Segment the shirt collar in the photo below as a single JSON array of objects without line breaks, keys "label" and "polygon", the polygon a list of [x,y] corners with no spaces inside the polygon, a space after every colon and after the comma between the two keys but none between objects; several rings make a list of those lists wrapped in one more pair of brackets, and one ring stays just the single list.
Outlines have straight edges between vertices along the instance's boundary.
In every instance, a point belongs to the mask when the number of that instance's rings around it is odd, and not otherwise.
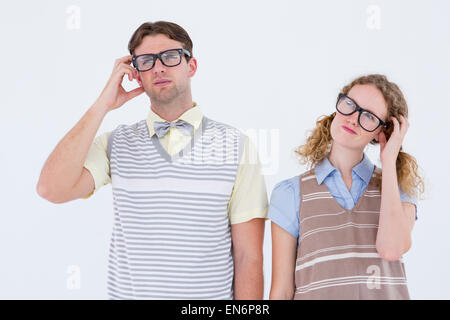
[{"label": "shirt collar", "polygon": [[323,180],[328,176],[334,171],[338,169],[334,168],[330,162],[329,163],[328,157],[325,157],[314,169],[317,181],[319,185],[322,184]]},{"label": "shirt collar", "polygon": [[365,154],[363,154],[363,158],[361,162],[356,165],[353,169],[353,173],[354,172],[367,184],[369,184],[370,180],[371,180],[374,168],[374,165],[370,160]]},{"label": "shirt collar", "polygon": [[[194,132],[200,126],[203,116],[201,111],[196,102],[195,101],[193,107],[184,112],[180,117],[172,122],[175,122],[179,120],[183,120],[189,123],[194,126]],[[159,121],[163,122],[166,121],[156,114],[151,108],[149,114],[146,120],[149,132],[151,138],[155,133],[153,124],[155,121]]]},{"label": "shirt collar", "polygon": [[[352,170],[356,174],[367,184],[369,184],[371,178],[373,173],[374,168],[373,164],[367,156],[363,152],[363,157],[362,161],[357,164]],[[315,173],[318,184],[322,184],[322,183],[333,171],[337,170],[330,162],[327,157],[321,161],[315,168]]]}]

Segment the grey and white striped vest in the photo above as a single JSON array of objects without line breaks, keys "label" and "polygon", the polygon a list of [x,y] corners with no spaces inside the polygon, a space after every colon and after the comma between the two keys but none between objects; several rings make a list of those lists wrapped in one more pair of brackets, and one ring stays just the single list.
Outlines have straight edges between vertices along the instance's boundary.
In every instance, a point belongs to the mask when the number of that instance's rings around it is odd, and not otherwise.
[{"label": "grey and white striped vest", "polygon": [[108,141],[114,208],[114,222],[110,246],[108,276],[108,294],[111,299],[233,299],[233,283],[234,269],[230,225],[227,208],[232,192],[243,145],[244,137],[241,131],[203,116],[201,125],[188,145],[176,155],[170,156],[161,145],[156,135],[150,137],[145,119],[133,125],[121,125],[113,130]]}]

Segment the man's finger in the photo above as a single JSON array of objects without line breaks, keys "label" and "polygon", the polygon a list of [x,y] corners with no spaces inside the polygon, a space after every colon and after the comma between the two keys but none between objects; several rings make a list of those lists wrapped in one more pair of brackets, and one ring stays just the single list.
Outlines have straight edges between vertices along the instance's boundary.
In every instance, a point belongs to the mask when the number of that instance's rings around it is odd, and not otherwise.
[{"label": "man's finger", "polygon": [[128,77],[131,82],[134,77],[133,72],[133,68],[130,66],[129,66],[122,64],[117,68],[115,72],[116,72],[116,76],[118,76],[121,80],[125,74],[128,74]]},{"label": "man's finger", "polygon": [[122,57],[116,60],[114,64],[114,68],[118,68],[116,67],[122,63],[125,63],[129,65],[131,63],[132,59],[132,55],[129,55]]},{"label": "man's finger", "polygon": [[140,87],[136,88],[128,92],[127,93],[127,101],[132,99],[137,96],[141,94],[145,91],[143,87]]}]

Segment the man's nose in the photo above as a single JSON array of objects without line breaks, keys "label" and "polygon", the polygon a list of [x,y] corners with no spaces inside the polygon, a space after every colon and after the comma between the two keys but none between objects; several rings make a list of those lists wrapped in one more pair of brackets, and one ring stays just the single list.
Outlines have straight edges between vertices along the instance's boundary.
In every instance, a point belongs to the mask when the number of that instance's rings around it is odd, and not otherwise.
[{"label": "man's nose", "polygon": [[153,72],[155,73],[159,73],[167,71],[166,70],[166,65],[165,67],[160,59],[156,59],[155,64],[153,68]]}]

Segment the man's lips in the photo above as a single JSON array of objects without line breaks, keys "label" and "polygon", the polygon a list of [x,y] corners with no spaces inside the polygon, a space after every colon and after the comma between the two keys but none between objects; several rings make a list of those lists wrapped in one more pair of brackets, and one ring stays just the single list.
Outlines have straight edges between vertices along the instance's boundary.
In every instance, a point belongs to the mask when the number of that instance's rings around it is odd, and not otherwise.
[{"label": "man's lips", "polygon": [[349,128],[345,126],[342,126],[343,129],[348,132],[352,134],[356,134],[356,132]]},{"label": "man's lips", "polygon": [[157,79],[159,80],[155,80],[153,83],[155,87],[162,87],[166,86],[171,83],[171,81],[167,79]]}]

